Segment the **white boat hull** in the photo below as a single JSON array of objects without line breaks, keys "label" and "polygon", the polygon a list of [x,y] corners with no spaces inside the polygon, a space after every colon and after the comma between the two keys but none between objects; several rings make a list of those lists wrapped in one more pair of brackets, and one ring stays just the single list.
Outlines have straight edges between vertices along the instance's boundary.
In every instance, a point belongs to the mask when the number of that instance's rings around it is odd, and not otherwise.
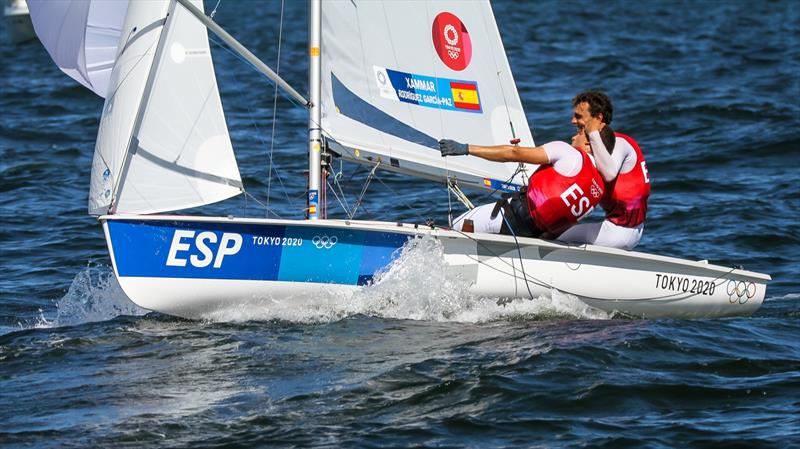
[{"label": "white boat hull", "polygon": [[768,275],[692,261],[588,245],[568,245],[548,241],[487,234],[473,234],[394,223],[333,220],[306,221],[175,216],[114,216],[101,217],[115,273],[123,290],[138,306],[176,316],[199,319],[225,309],[255,307],[276,303],[309,304],[326,294],[349,294],[370,283],[373,275],[393,262],[398,250],[410,237],[431,235],[441,242],[448,271],[470,285],[470,294],[495,298],[526,298],[552,295],[554,290],[574,296],[588,305],[604,311],[649,318],[694,318],[750,315],[758,309],[764,300]]}]

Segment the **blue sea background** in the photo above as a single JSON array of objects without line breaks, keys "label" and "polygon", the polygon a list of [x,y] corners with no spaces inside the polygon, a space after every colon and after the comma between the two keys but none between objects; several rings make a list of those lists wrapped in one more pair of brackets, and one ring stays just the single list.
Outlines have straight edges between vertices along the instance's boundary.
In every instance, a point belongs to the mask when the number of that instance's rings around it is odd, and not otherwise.
[{"label": "blue sea background", "polygon": [[[188,321],[145,311],[130,303],[114,280],[100,225],[86,213],[89,174],[102,100],[61,73],[37,40],[19,46],[0,42],[0,377],[0,447],[610,447],[800,447],[800,132],[800,3],[787,1],[645,2],[496,2],[492,5],[536,142],[567,139],[572,133],[570,100],[579,90],[604,89],[615,100],[614,127],[637,138],[646,154],[653,190],[644,237],[638,250],[771,273],[765,304],[753,317],[692,320],[646,320],[604,315],[558,295],[501,307],[492,298],[477,300],[426,268],[440,263],[434,248],[421,247],[392,283],[355,301],[330,301],[326,307],[240,310],[216,320]],[[302,217],[306,113],[279,94],[273,129],[274,86],[219,45],[212,45],[224,107],[247,191],[269,204],[284,217]],[[286,1],[281,28],[281,2],[221,1],[215,19],[274,68],[278,65],[278,36],[281,29],[280,74],[300,90],[306,92],[306,2]],[[380,181],[371,184],[359,218],[420,222],[429,216],[446,223],[447,195],[442,185],[379,172]],[[256,202],[239,198],[211,207],[210,213],[264,216]],[[343,179],[351,203],[360,192],[367,170],[347,165]],[[275,174],[268,178],[270,148]]]}]

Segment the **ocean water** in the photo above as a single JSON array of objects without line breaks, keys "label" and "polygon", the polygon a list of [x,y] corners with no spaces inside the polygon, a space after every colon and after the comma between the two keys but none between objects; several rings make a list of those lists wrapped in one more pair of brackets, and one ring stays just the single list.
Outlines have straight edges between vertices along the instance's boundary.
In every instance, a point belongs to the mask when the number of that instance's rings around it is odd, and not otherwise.
[{"label": "ocean water", "polygon": [[[494,10],[536,141],[563,140],[572,135],[570,99],[579,91],[598,87],[615,101],[614,127],[637,138],[646,154],[653,190],[641,251],[744,267],[772,275],[765,303],[753,317],[697,320],[645,320],[606,315],[562,294],[498,306],[495,298],[470,298],[465,287],[435,269],[442,259],[435,241],[423,241],[408,251],[386,281],[351,298],[330,298],[314,309],[285,306],[259,310],[236,310],[201,321],[183,320],[142,310],[129,301],[114,280],[100,227],[85,211],[90,165],[102,101],[58,71],[37,41],[18,46],[0,45],[0,447],[612,447],[800,447],[800,134],[800,6],[795,2],[494,2]],[[279,95],[273,121],[274,87],[221,47],[213,46],[217,74],[234,146],[248,192],[286,217],[302,216],[305,113]],[[281,18],[281,3],[221,1],[215,19],[227,29],[304,92],[306,88],[305,2],[287,2]],[[380,182],[373,182],[358,217],[417,222],[429,217],[446,222],[446,194],[441,185],[380,173]],[[265,214],[254,201],[240,198],[209,208],[214,214]],[[361,189],[366,171],[346,165],[343,177],[351,203]],[[274,175],[268,178],[271,147]]]}]

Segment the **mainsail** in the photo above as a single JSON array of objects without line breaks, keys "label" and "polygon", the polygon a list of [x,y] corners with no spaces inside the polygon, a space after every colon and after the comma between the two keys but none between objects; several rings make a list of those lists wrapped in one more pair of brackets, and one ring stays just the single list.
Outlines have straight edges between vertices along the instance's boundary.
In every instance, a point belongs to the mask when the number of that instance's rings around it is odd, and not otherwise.
[{"label": "mainsail", "polygon": [[[331,148],[347,159],[363,163],[381,163],[385,168],[433,179],[456,177],[461,185],[507,190],[512,190],[526,181],[525,173],[514,174],[518,165],[489,162],[475,158],[442,158],[436,147],[437,139],[444,138],[483,144],[507,144],[515,138],[524,146],[534,145],[489,1],[376,2],[351,0],[322,4],[322,128]],[[528,176],[534,167],[527,167]]]},{"label": "mainsail", "polygon": [[62,71],[101,97],[106,97],[109,80],[116,55],[122,27],[128,5],[128,0],[103,1],[99,0],[28,0],[28,5],[35,32],[54,61]]},{"label": "mainsail", "polygon": [[[220,201],[242,192],[242,185],[221,105],[205,27],[177,2],[149,2],[131,2],[123,27],[119,53],[111,77],[110,91],[104,106],[94,155],[89,202],[90,214],[119,213],[154,213],[188,208]],[[194,5],[202,9],[202,0],[192,0]]]}]

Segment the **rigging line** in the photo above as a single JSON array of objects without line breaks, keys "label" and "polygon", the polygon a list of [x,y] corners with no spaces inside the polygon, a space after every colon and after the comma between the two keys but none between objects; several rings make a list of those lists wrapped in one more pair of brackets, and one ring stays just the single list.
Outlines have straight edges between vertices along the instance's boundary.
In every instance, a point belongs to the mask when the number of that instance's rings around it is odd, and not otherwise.
[{"label": "rigging line", "polygon": [[[417,210],[404,201],[400,202],[415,215],[421,222],[425,222],[427,220],[421,216]],[[380,176],[376,175],[376,179],[389,190],[393,194],[394,199],[403,198],[403,196],[396,193],[388,184],[384,183]]]},{"label": "rigging line", "polygon": [[[347,207],[343,209],[351,219],[355,216],[355,205],[352,214],[349,210],[349,204],[347,203],[346,196],[341,183],[339,181],[343,175],[343,163],[340,159],[340,170],[334,177],[334,181],[338,187]],[[390,186],[381,179],[374,167],[371,172],[370,177],[376,179],[393,194],[397,198],[401,197],[392,190]],[[346,182],[349,182],[361,171],[367,167],[361,164],[357,164],[357,168],[350,176]],[[367,213],[370,217],[374,216],[367,208],[362,201],[357,203],[362,209],[367,211]],[[406,207],[413,212],[416,211],[410,207],[407,203],[403,202]],[[420,219],[424,221],[421,216],[417,215]]]},{"label": "rigging line", "polygon": [[[269,82],[276,84],[278,83],[268,77],[261,72],[256,65],[246,59],[241,55],[230,49],[228,45],[217,41],[217,37],[213,33],[209,35],[209,41],[213,42],[217,45],[223,48],[252,69],[254,70]],[[290,103],[307,111],[309,106],[306,104],[299,101],[282,89],[278,91],[285,97]]]},{"label": "rigging line", "polygon": [[[387,189],[393,196],[396,200],[404,197],[398,194],[389,184],[385,183],[376,170],[370,175]],[[425,218],[420,215],[415,208],[414,208],[405,201],[400,200],[401,204],[415,215],[420,221],[424,222]],[[335,183],[339,186],[340,191],[346,203],[346,195],[341,185],[337,180],[343,176],[343,171],[340,171],[334,178]],[[353,172],[348,179],[347,182],[349,182],[360,172],[366,167],[362,164],[358,164],[358,169]],[[367,209],[363,202],[360,205],[363,209]],[[349,208],[349,204],[345,211],[347,213]],[[340,164],[342,163],[340,159]]]},{"label": "rigging line", "polygon": [[[490,192],[480,197],[478,201],[480,203],[492,197],[496,193],[500,190],[500,186],[496,187]],[[515,176],[521,171],[519,165],[516,170],[503,184],[511,184]],[[457,220],[450,225],[451,228],[462,220]],[[464,193],[464,198],[472,204],[468,197]],[[474,210],[474,205],[472,207]]]},{"label": "rigging line", "polygon": [[[504,86],[501,75],[504,71],[499,69],[497,57],[494,52],[491,52],[493,61],[495,66],[495,71],[506,111],[512,139],[517,139],[516,133],[512,119]],[[487,4],[490,14],[483,14],[483,27],[488,36],[490,27],[489,20],[491,18],[491,22],[497,32],[498,41],[503,49],[503,54],[505,55],[504,47],[502,41],[502,37],[500,36],[499,29],[490,4]],[[525,187],[527,184],[527,171],[525,163],[518,163],[518,167],[511,179],[513,180],[518,173],[522,172],[522,182]],[[514,83],[512,73],[511,75],[510,65],[506,59],[506,70],[511,78],[512,86]]]},{"label": "rigging line", "polygon": [[[500,76],[502,72],[499,68],[497,58],[494,51],[491,52],[495,68],[495,72],[497,77],[503,99],[512,136],[512,140],[516,138],[516,136],[512,121],[507,99],[502,80]],[[499,33],[499,28],[497,28],[497,23],[490,4],[486,3],[490,14],[482,14],[483,18],[484,18],[483,23],[484,30],[487,36],[489,35],[489,27],[487,24],[488,20],[491,18],[497,30],[497,38],[503,48],[502,39]],[[502,54],[505,54],[504,50]]]},{"label": "rigging line", "polygon": [[[415,215],[422,223],[426,219],[420,215],[415,208],[413,208],[408,202],[401,200],[404,196],[399,194],[388,184],[386,184],[376,170],[372,176],[388,190],[389,190],[395,200],[399,199],[400,203]],[[364,164],[356,163],[357,169],[351,173],[346,182],[351,182],[357,174],[366,169]],[[346,196],[338,180],[343,176],[343,170],[340,169],[340,171],[335,178],[335,181],[339,187],[343,197],[346,203]],[[352,152],[347,146],[342,146],[343,150],[349,151],[352,157]],[[361,206],[366,209],[366,207],[362,204]],[[342,163],[340,159],[340,167]]]},{"label": "rigging line", "polygon": [[[347,200],[347,196],[345,192],[342,184],[340,181],[344,175],[343,164],[342,160],[339,160],[340,168],[338,172],[333,172],[333,185],[330,184],[330,181],[326,181],[330,187],[345,214],[350,218],[354,215],[351,211],[349,203]],[[349,182],[360,170],[363,166],[359,166],[351,175],[347,182]]]},{"label": "rigging line", "polygon": [[[345,193],[341,184],[339,181],[343,175],[343,161],[340,159],[339,161],[340,167],[338,172],[333,171],[333,179],[334,183],[338,188],[341,194],[344,201],[344,207],[343,208],[347,214],[350,209]],[[333,188],[335,196],[337,192]],[[338,194],[337,197],[338,200]]]},{"label": "rigging line", "polygon": [[[277,103],[278,95],[278,86],[275,82],[273,105],[272,128],[269,155],[269,163],[267,181],[267,196],[266,201],[267,207],[269,207],[271,196],[271,182],[273,166],[274,143],[275,139]],[[284,0],[281,0],[281,4],[279,24],[279,30],[277,51],[276,64],[276,74],[280,76],[280,68],[282,41],[282,34],[284,11]]]},{"label": "rigging line", "polygon": [[310,107],[310,102],[301,95],[290,85],[284,80],[279,77],[265,64],[250,51],[224,29],[206,15],[202,10],[197,8],[190,0],[172,0],[179,3],[206,27],[216,35],[234,50],[239,53],[264,75],[270,78],[275,82],[279,84],[286,93],[291,95],[297,100]]},{"label": "rigging line", "polygon": [[456,177],[450,178],[449,169],[447,163],[446,156],[444,163],[445,167],[445,188],[447,192],[448,209],[447,214],[447,218],[448,226],[452,228],[453,224],[453,216],[452,195],[453,191],[451,186],[456,186]]},{"label": "rigging line", "polygon": [[[514,239],[517,250],[519,261],[520,259],[520,266],[522,273],[525,285],[528,292],[531,300],[535,300],[530,289],[530,286],[527,281],[527,275],[525,271],[524,265],[521,253],[521,248],[519,242],[515,233],[503,211],[499,211],[502,215],[503,220],[508,228],[511,232]],[[512,267],[515,271],[515,267],[512,263]],[[516,273],[516,271],[513,272]]]},{"label": "rigging line", "polygon": [[[488,193],[480,197],[478,201],[480,203],[487,199],[491,198],[495,194],[499,191],[501,187],[499,186],[493,189]],[[515,171],[503,184],[513,184],[513,180],[520,171],[522,171],[518,165]]]},{"label": "rigging line", "polygon": [[[341,142],[339,150],[348,154],[350,158],[355,160],[359,159],[355,154],[354,150]],[[324,127],[320,124],[315,124],[319,127],[323,134],[325,139],[338,143],[338,140]],[[358,167],[358,169],[351,173],[346,182],[351,182],[355,176],[361,169],[365,167],[365,163],[355,162]],[[383,185],[392,192],[395,198],[402,198],[402,196],[398,195],[388,184],[384,183],[380,177],[376,172],[375,178]],[[404,206],[410,210],[419,219],[424,222],[425,220],[416,210],[405,202],[403,202]],[[501,188],[498,186],[483,198],[486,198],[494,194]],[[510,184],[517,172],[515,172],[504,184]],[[445,181],[445,186],[447,189],[447,178]],[[342,193],[344,195],[343,190]]]},{"label": "rigging line", "polygon": [[463,191],[458,185],[457,183],[450,183],[449,187],[458,200],[469,210],[475,209],[474,205]]},{"label": "rigging line", "polygon": [[350,183],[349,182],[353,181],[353,178],[362,171],[369,170],[366,166],[367,165],[360,164],[356,164],[356,169],[351,173],[346,182]]},{"label": "rigging line", "polygon": [[[339,143],[338,141],[328,129],[322,125],[322,123],[313,122],[320,130],[324,139],[338,143],[340,146],[339,150],[349,155],[351,159],[356,160],[360,159],[356,155],[354,149],[344,144]],[[447,165],[446,157],[444,162],[446,171],[445,186],[449,193],[448,183],[449,175],[449,170]],[[391,188],[382,181],[378,175],[374,177],[379,180],[382,184],[391,190]],[[348,179],[350,182],[357,172],[356,170]],[[366,164],[357,162],[356,163],[359,167],[363,167]],[[415,211],[415,215],[422,218],[413,208],[409,207],[410,210]],[[498,191],[500,187],[496,187],[490,195]],[[379,133],[382,140],[385,144],[383,133]],[[438,107],[440,115],[442,109],[440,104]],[[510,183],[513,179],[513,175],[506,183]],[[440,125],[443,125],[443,120],[440,120]]]},{"label": "rigging line", "polygon": [[[504,264],[512,268],[512,272],[510,275],[515,278],[515,280],[520,278],[515,274],[517,270],[514,264],[512,264],[504,260],[503,257],[495,252],[489,247],[483,244],[480,240],[473,237],[468,233],[455,229],[449,229],[452,231],[456,232],[473,241],[491,254]],[[530,277],[533,283],[540,286],[548,288],[555,288],[554,286],[543,281],[541,281],[530,275]],[[488,267],[503,274],[509,275],[509,273],[502,271],[497,268],[487,264],[479,259],[475,259],[477,263]],[[522,266],[521,247],[516,236],[512,234],[514,238],[521,264]],[[534,299],[531,291],[529,285],[527,285],[528,277],[523,270],[522,270],[527,289],[532,300]],[[506,220],[505,216],[502,217]]]},{"label": "rigging line", "polygon": [[[250,102],[244,97],[244,93],[242,90],[238,90],[238,96],[243,104],[247,105],[246,107],[251,124],[255,130],[258,141],[266,147],[267,143],[265,140],[255,119],[255,114],[250,106]],[[273,171],[278,180],[286,198],[292,208],[296,208],[296,204],[290,197],[280,174],[277,168],[273,167]],[[231,50],[211,36],[209,36],[209,40],[219,47],[231,54],[236,58],[243,62],[247,65],[251,65],[248,61],[244,59],[239,55]],[[234,70],[229,71],[233,77],[236,84],[241,84]]]},{"label": "rigging line", "polygon": [[[325,139],[335,142],[339,142],[337,140],[329,130],[320,123],[314,122],[314,123],[322,132]],[[340,150],[348,154],[352,159],[356,160],[360,159],[355,154],[352,148],[350,148],[346,145],[342,144]],[[449,170],[447,166],[447,160],[444,161],[446,174],[445,183],[445,188],[447,188],[447,180],[449,177]],[[385,144],[385,137],[383,133],[379,133],[382,140]],[[441,104],[438,108],[441,116]],[[440,125],[443,126],[443,120],[440,119]],[[354,175],[350,175],[350,179],[352,179]],[[380,178],[376,174],[376,178],[380,180]],[[407,109],[411,107],[406,104]],[[362,44],[362,54],[363,52],[363,41]],[[395,51],[394,46],[391,50]],[[362,163],[358,163],[358,165],[363,165]],[[385,185],[387,184],[380,181]],[[449,196],[447,200],[450,200]]]},{"label": "rigging line", "polygon": [[[448,185],[447,189],[448,195],[447,194],[448,202],[448,225],[452,227],[453,220],[452,211],[453,211],[452,206],[452,192]],[[450,181],[446,181],[446,183],[448,182]]]},{"label": "rigging line", "polygon": [[[334,184],[331,184],[330,180],[326,178],[326,182],[328,186],[333,192],[340,206],[343,210],[348,216],[350,212],[349,205],[347,202],[346,197],[339,180],[343,175],[343,164],[340,159],[340,168],[338,172],[331,167],[331,173],[329,178],[332,178]],[[339,197],[339,193],[341,193],[341,198]]]},{"label": "rigging line", "polygon": [[215,6],[209,15],[210,18],[213,19],[221,2],[221,0],[217,0],[217,2]]},{"label": "rigging line", "polygon": [[[521,246],[515,233],[508,220],[502,210],[497,213],[500,213],[503,220],[510,231],[514,239],[517,251],[523,278],[525,282],[525,285],[531,300],[535,299],[533,294],[527,281],[527,275],[524,268],[524,265],[521,253]],[[512,258],[512,275],[515,279],[515,284],[517,279],[516,272],[516,268],[514,264]],[[498,301],[498,304],[505,305],[505,302]]]},{"label": "rigging line", "polygon": [[[348,216],[349,218],[351,215],[349,209],[343,202],[340,198],[333,185],[331,185],[329,180],[328,182],[326,179],[326,182],[331,189],[340,206],[345,212]],[[344,197],[344,193],[342,197],[343,199]]]},{"label": "rigging line", "polygon": [[246,199],[247,197],[251,198],[269,213],[270,212],[278,218],[281,219],[282,217],[271,209],[256,197],[248,192],[244,191]]},{"label": "rigging line", "polygon": [[351,215],[350,213],[348,217],[352,220],[363,201],[363,198],[374,176],[376,171],[380,165],[380,161],[378,161],[373,168],[369,174],[360,194],[355,204]]}]

